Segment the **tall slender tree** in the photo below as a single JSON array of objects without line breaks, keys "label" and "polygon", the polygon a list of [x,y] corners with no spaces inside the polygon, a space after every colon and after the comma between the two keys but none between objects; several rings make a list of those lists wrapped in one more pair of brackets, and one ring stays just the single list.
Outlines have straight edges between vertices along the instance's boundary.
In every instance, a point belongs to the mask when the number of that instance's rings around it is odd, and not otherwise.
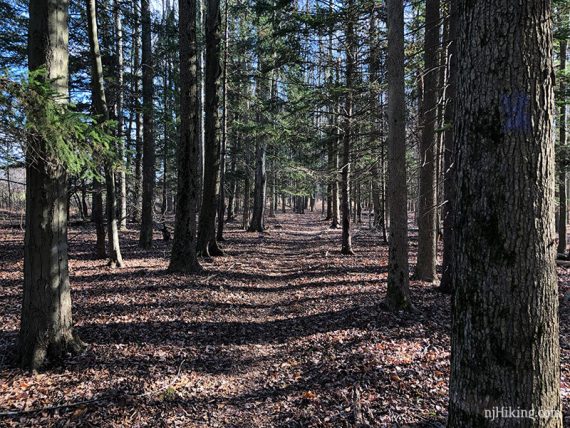
[{"label": "tall slender tree", "polygon": [[442,273],[439,291],[450,294],[453,290],[453,232],[454,194],[454,147],[453,120],[455,107],[457,64],[457,4],[456,0],[449,0],[449,7],[447,43],[447,57],[448,78],[447,87],[444,92],[446,101],[444,115],[445,128],[443,146],[444,155],[443,188],[444,197],[443,210],[443,240]]},{"label": "tall slender tree", "polygon": [[411,308],[411,302],[409,286],[408,243],[406,164],[405,95],[404,66],[404,11],[403,0],[390,0],[387,5],[388,48],[387,65],[388,100],[388,178],[387,189],[390,212],[389,244],[388,283],[386,302],[388,307],[394,309],[406,309]]},{"label": "tall slender tree", "polygon": [[142,84],[143,94],[143,148],[142,171],[142,199],[141,222],[139,245],[141,248],[148,249],[152,248],[153,230],[154,193],[155,177],[155,148],[153,124],[153,99],[154,89],[153,81],[154,71],[152,49],[152,32],[151,21],[150,0],[142,0],[141,5],[142,33],[142,64],[143,80]]},{"label": "tall slender tree", "polygon": [[140,101],[140,93],[141,83],[140,74],[142,66],[140,62],[140,23],[140,0],[135,0],[133,3],[133,25],[134,27],[132,39],[133,65],[133,108],[135,112],[135,147],[134,164],[133,183],[132,187],[133,191],[133,197],[132,218],[133,222],[138,223],[141,221],[141,201],[142,171],[143,137],[143,126],[142,109]]},{"label": "tall slender tree", "polygon": [[198,93],[197,78],[196,2],[189,0],[179,0],[179,44],[180,66],[180,137],[177,150],[178,174],[174,239],[169,268],[173,271],[190,272],[196,272],[202,270],[197,260],[196,245],[196,232],[198,173],[199,150],[198,129]]},{"label": "tall slender tree", "polygon": [[[104,122],[109,120],[109,113],[105,93],[105,87],[101,55],[99,46],[96,7],[95,0],[86,0],[86,8],[88,12],[88,29],[92,67],[92,100],[95,112],[98,116],[99,120]],[[114,168],[111,160],[106,160],[104,165],[106,190],[106,207],[108,248],[109,266],[114,267],[123,267],[123,262],[120,247],[118,231],[116,187],[115,180]]]},{"label": "tall slender tree", "polygon": [[342,238],[341,253],[347,255],[353,254],[350,224],[350,177],[351,155],[351,148],[353,128],[353,114],[354,92],[357,48],[355,31],[354,27],[357,19],[357,10],[355,7],[354,0],[348,0],[346,11],[346,84],[347,91],[345,98],[344,115],[342,135],[342,155],[341,178],[341,208]]},{"label": "tall slender tree", "polygon": [[[458,64],[455,130],[457,156],[454,243],[454,286],[449,416],[448,427],[563,427],[560,407],[560,378],[558,308],[558,287],[555,266],[555,247],[554,200],[555,176],[552,125],[554,115],[551,16],[551,1],[523,0],[515,6],[508,0],[459,3],[458,41],[457,50],[462,56]],[[496,407],[550,412],[548,416],[531,419],[488,418],[489,412]]]},{"label": "tall slender tree", "polygon": [[228,0],[224,0],[224,32],[223,39],[224,43],[223,56],[223,64],[222,71],[223,75],[222,82],[222,110],[221,133],[220,173],[219,196],[218,201],[217,240],[222,242],[224,239],[223,234],[225,221],[226,201],[225,203],[226,167],[226,159],[228,143],[227,141],[228,133],[228,90],[227,86],[228,78],[227,74],[228,68],[228,46],[229,25]]},{"label": "tall slender tree", "polygon": [[421,106],[422,134],[420,144],[420,167],[418,215],[418,246],[417,263],[414,276],[421,281],[434,281],[436,277],[436,158],[436,150],[437,146],[435,132],[435,128],[437,112],[438,74],[438,52],[440,36],[439,32],[440,24],[440,0],[426,0],[425,11],[424,64],[423,87],[423,95]]},{"label": "tall slender tree", "polygon": [[121,5],[119,0],[114,0],[113,14],[114,16],[115,40],[115,65],[117,82],[116,93],[116,110],[118,149],[119,158],[122,164],[117,174],[117,184],[118,190],[117,194],[118,206],[118,218],[119,228],[124,231],[127,227],[127,184],[125,162],[124,118],[123,114],[124,94],[124,65],[123,46],[124,44],[122,14]]},{"label": "tall slender tree", "polygon": [[204,158],[205,162],[201,209],[200,207],[198,238],[198,254],[205,257],[224,255],[216,240],[216,219],[220,164],[220,124],[218,115],[219,103],[219,96],[218,92],[221,73],[221,36],[220,31],[221,25],[220,0],[207,0],[206,23],[205,109],[205,135]]}]

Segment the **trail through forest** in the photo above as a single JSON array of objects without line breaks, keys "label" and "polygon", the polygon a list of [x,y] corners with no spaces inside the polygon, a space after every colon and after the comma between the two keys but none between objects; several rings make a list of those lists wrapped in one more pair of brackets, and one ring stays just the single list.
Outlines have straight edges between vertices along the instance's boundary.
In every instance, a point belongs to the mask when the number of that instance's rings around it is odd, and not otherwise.
[{"label": "trail through forest", "polygon": [[[194,277],[167,273],[169,243],[158,241],[152,254],[137,248],[137,231],[123,233],[122,240],[127,268],[112,271],[92,257],[95,237],[92,228],[73,227],[70,231],[70,262],[74,316],[80,337],[90,345],[85,353],[33,376],[9,366],[9,352],[15,343],[21,302],[23,234],[19,228],[3,229],[0,266],[2,270],[0,341],[0,409],[2,426],[64,426],[157,426],[263,427],[400,425],[443,426],[446,412],[449,368],[449,298],[435,291],[433,286],[411,281],[417,313],[389,313],[380,306],[385,295],[387,246],[379,245],[382,237],[369,231],[366,222],[354,234],[355,257],[340,256],[338,245],[340,230],[333,230],[314,213],[304,215],[282,214],[268,222],[269,230],[263,234],[242,232],[237,223],[230,223],[224,247],[227,255],[203,263],[206,273]],[[568,353],[565,338],[568,312],[563,302],[562,319],[563,383],[567,372]],[[412,238],[412,255],[416,244]]]}]

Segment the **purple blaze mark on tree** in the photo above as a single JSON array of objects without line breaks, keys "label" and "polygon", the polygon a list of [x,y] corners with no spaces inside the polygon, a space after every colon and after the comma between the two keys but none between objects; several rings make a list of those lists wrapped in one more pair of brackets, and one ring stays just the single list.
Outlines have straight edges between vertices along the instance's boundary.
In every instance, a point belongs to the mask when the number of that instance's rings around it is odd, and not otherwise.
[{"label": "purple blaze mark on tree", "polygon": [[501,98],[501,102],[503,118],[503,132],[518,131],[526,132],[530,131],[529,98],[527,94],[517,91],[516,91],[509,95],[503,95]]}]

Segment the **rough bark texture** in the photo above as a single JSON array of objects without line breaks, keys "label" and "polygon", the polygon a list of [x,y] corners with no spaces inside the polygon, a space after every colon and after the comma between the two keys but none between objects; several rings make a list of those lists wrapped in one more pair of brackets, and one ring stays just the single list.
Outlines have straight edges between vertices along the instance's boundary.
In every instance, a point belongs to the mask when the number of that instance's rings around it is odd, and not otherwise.
[{"label": "rough bark texture", "polygon": [[226,168],[226,163],[228,127],[228,107],[227,74],[228,52],[228,0],[224,1],[224,45],[222,91],[222,112],[221,135],[220,173],[219,195],[218,202],[218,216],[216,237],[219,242],[224,240],[223,234],[224,230],[226,205],[225,198]]},{"label": "rough bark texture", "polygon": [[103,205],[103,186],[99,179],[95,178],[93,181],[92,204],[92,213],[91,220],[95,223],[96,233],[96,256],[101,259],[107,258],[106,250],[105,239],[104,210]]},{"label": "rough bark texture", "polygon": [[150,0],[142,0],[141,7],[142,29],[142,52],[143,90],[143,148],[142,171],[142,199],[141,222],[139,245],[141,248],[148,249],[152,247],[153,231],[154,192],[155,176],[155,147],[153,125],[153,79],[154,71],[152,55],[152,44]]},{"label": "rough bark texture", "polygon": [[353,254],[350,224],[350,162],[352,131],[353,89],[357,50],[354,29],[354,23],[356,16],[353,0],[349,0],[347,8],[346,25],[346,81],[347,91],[345,101],[345,105],[342,141],[341,191],[341,210],[342,232],[341,253],[347,255]]},{"label": "rough bark texture", "polygon": [[[452,353],[448,427],[561,427],[558,307],[557,277],[555,272],[554,177],[554,149],[552,131],[553,107],[553,82],[550,1],[528,0],[519,2],[515,8],[509,0],[459,2],[458,47],[459,52],[455,126],[455,140],[457,153],[454,272],[455,290],[453,302]],[[485,417],[485,411],[504,408],[556,412],[550,417],[532,419],[498,418],[494,420]]]},{"label": "rough bark texture", "polygon": [[[105,93],[105,87],[102,62],[98,38],[98,32],[95,0],[87,0],[86,5],[88,13],[88,32],[92,65],[92,100],[95,112],[98,116],[98,120],[103,121],[109,120],[109,113]],[[111,161],[104,161],[106,192],[107,192],[106,203],[108,249],[109,266],[114,267],[122,267],[123,263],[119,241],[117,215],[117,204],[115,178],[113,167]]]},{"label": "rough bark texture", "polygon": [[206,22],[205,101],[205,118],[204,171],[202,201],[200,210],[198,238],[198,254],[205,257],[223,255],[222,251],[218,246],[216,238],[216,220],[218,185],[220,166],[220,125],[218,116],[219,100],[218,90],[221,73],[220,54],[221,36],[220,31],[221,25],[220,0],[207,0]]},{"label": "rough bark texture", "polygon": [[385,212],[384,199],[385,195],[384,188],[384,145],[382,139],[381,125],[383,120],[384,112],[383,107],[379,101],[379,97],[378,90],[380,82],[380,47],[378,35],[377,18],[378,11],[376,4],[373,4],[370,16],[369,41],[370,48],[369,61],[370,85],[370,101],[373,113],[370,134],[370,143],[372,147],[379,149],[379,160],[373,164],[371,170],[371,189],[374,212],[373,224],[375,228],[381,231],[384,243],[387,243],[386,229],[384,221],[384,210]]},{"label": "rough bark texture", "polygon": [[[68,269],[67,221],[67,178],[64,170],[55,159],[49,159],[47,142],[40,139],[32,139],[28,142],[33,149],[28,151],[26,163],[26,224],[24,258],[24,282],[21,321],[18,343],[19,362],[22,367],[37,370],[47,359],[53,360],[61,358],[68,352],[79,350],[84,346],[73,331],[72,310]],[[68,96],[68,0],[53,1],[31,0],[29,6],[29,67],[32,71],[44,66],[62,103],[66,103]]]},{"label": "rough bark texture", "polygon": [[[251,232],[263,232],[265,229],[265,214],[266,194],[267,180],[266,167],[267,135],[262,131],[256,134],[255,170],[252,215],[248,230]],[[257,97],[263,103],[270,98],[270,92],[269,75],[263,71],[264,65],[262,60],[264,54],[260,52],[259,72],[256,87]],[[257,110],[257,122],[264,126],[265,116],[265,111]]]},{"label": "rough bark texture", "polygon": [[444,200],[442,213],[443,219],[443,242],[442,273],[439,290],[445,293],[451,293],[453,289],[453,228],[454,198],[454,144],[453,121],[455,106],[457,69],[457,3],[451,0],[449,4],[448,45],[448,50],[447,54],[448,80],[444,96],[446,101],[444,116],[445,129],[443,146],[444,154],[444,180],[443,184]]},{"label": "rough bark texture", "polygon": [[[125,143],[123,127],[124,127],[123,111],[124,97],[123,93],[124,87],[124,69],[123,46],[123,33],[121,7],[119,0],[115,0],[113,9],[116,35],[116,73],[117,82],[116,115],[117,125],[118,151],[121,162],[125,163]],[[121,168],[117,174],[117,181],[118,193],[117,197],[118,203],[118,222],[120,230],[126,230],[127,226],[127,191],[126,168]]]},{"label": "rough bark texture", "polygon": [[[567,245],[567,210],[566,187],[566,169],[567,158],[565,150],[566,142],[566,99],[564,98],[566,90],[565,77],[560,79],[559,92],[562,97],[559,115],[559,143],[562,155],[559,164],[559,207],[558,230],[558,253],[565,254]],[[560,40],[560,68],[563,72],[566,68],[567,40]]]},{"label": "rough bark texture", "polygon": [[404,12],[402,0],[392,0],[387,3],[388,48],[387,67],[388,97],[388,176],[387,191],[390,210],[389,248],[388,281],[386,303],[392,309],[409,308],[411,304],[409,289],[409,281],[407,223],[407,197],[406,174],[405,94],[404,71]]},{"label": "rough bark texture", "polygon": [[143,138],[142,133],[142,118],[140,100],[140,70],[141,66],[139,58],[140,36],[140,27],[139,8],[140,0],[135,0],[133,8],[133,12],[134,16],[133,21],[134,25],[133,44],[134,80],[134,97],[135,119],[135,161],[134,170],[133,197],[132,220],[138,224],[141,220],[141,202],[142,166]]},{"label": "rough bark texture", "polygon": [[239,137],[240,139],[239,132],[236,132],[232,144],[230,152],[231,157],[230,164],[230,177],[228,197],[227,214],[227,222],[235,220],[236,211],[236,207],[237,187],[238,181],[236,177],[237,165],[237,154],[239,150]]},{"label": "rough bark texture", "polygon": [[177,153],[178,172],[175,226],[174,233],[174,239],[169,268],[170,270],[182,272],[196,272],[201,270],[196,253],[196,226],[198,187],[198,168],[197,164],[199,160],[198,149],[198,113],[197,60],[196,27],[196,7],[195,2],[188,0],[179,0],[179,23],[180,85],[180,137]]},{"label": "rough bark texture", "polygon": [[332,188],[332,210],[331,229],[337,229],[339,225],[340,221],[339,185],[338,174],[339,165],[338,150],[340,139],[339,133],[337,129],[334,134],[333,139],[332,146],[332,164],[333,168],[332,175],[333,175],[331,184]]},{"label": "rough bark texture", "polygon": [[265,228],[264,220],[266,192],[266,143],[258,138],[256,145],[256,162],[254,186],[254,192],[252,213],[252,217],[247,231],[254,232],[263,232]]},{"label": "rough bark texture", "polygon": [[420,160],[418,235],[418,252],[415,276],[419,280],[434,281],[436,277],[436,155],[435,127],[437,112],[438,52],[439,44],[439,0],[426,0],[426,8],[424,54],[424,72],[423,99],[421,104],[422,130],[422,135],[420,143]]}]

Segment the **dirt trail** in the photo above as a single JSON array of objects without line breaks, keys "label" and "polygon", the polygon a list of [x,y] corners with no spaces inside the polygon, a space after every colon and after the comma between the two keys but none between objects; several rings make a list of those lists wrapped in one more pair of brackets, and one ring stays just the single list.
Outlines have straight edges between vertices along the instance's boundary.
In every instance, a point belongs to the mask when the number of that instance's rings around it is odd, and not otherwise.
[{"label": "dirt trail", "polygon": [[[70,231],[70,245],[74,314],[80,336],[91,345],[87,352],[34,377],[7,366],[8,360],[0,358],[0,412],[29,410],[90,400],[94,401],[67,408],[53,409],[0,418],[0,426],[33,426],[92,426],[285,427],[414,424],[418,426],[441,426],[445,419],[448,367],[449,299],[436,293],[431,286],[412,283],[414,299],[421,313],[413,315],[386,313],[378,307],[385,293],[386,246],[365,228],[355,231],[355,257],[344,257],[339,254],[340,231],[330,230],[317,214],[285,214],[269,220],[267,234],[247,233],[230,223],[224,244],[227,255],[204,263],[207,272],[197,277],[166,274],[169,245],[159,240],[151,254],[137,249],[137,232],[127,232],[121,237],[127,268],[111,271],[90,256],[95,242],[91,229]],[[15,343],[20,303],[22,232],[12,228],[3,232],[0,331],[0,355],[4,355]]]}]

